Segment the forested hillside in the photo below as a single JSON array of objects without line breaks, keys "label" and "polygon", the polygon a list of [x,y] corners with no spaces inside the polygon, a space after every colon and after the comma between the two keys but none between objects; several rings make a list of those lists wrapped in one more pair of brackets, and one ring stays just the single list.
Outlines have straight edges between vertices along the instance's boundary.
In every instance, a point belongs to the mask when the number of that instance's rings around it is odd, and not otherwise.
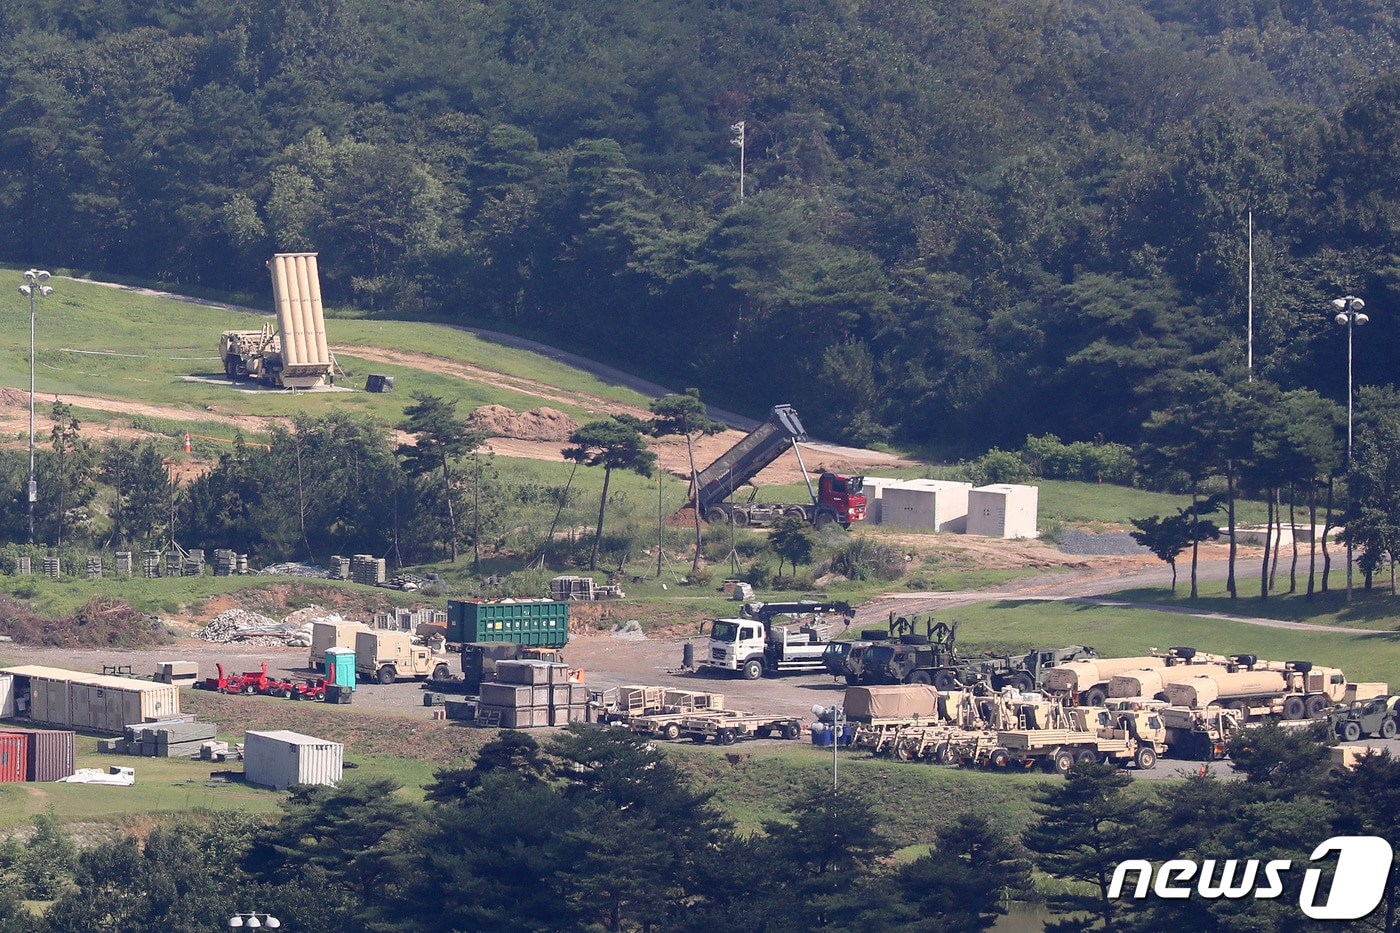
[{"label": "forested hillside", "polygon": [[[1373,323],[1357,336],[1357,383],[1389,382],[1399,343],[1400,16],[1384,0],[882,0],[619,0],[604,4],[562,0],[150,0],[3,0],[0,46],[0,259],[155,279],[172,284],[266,294],[265,260],[276,250],[319,250],[329,300],[392,316],[430,317],[527,331],[755,412],[776,401],[801,402],[810,427],[826,435],[867,441],[887,434],[961,453],[1020,442],[1030,432],[1131,442],[1148,414],[1169,404],[1180,373],[1204,370],[1239,379],[1246,357],[1247,212],[1255,214],[1255,375],[1344,398],[1346,343],[1327,302],[1347,292],[1365,297]],[[745,132],[743,200],[735,123]]]}]

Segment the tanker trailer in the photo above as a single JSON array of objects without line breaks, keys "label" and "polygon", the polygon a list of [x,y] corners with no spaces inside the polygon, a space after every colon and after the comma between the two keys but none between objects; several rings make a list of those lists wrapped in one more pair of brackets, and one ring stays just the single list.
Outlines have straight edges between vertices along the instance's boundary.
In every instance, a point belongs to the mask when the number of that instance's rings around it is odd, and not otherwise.
[{"label": "tanker trailer", "polygon": [[1192,664],[1135,670],[1115,675],[1110,679],[1107,690],[1109,698],[1155,698],[1162,695],[1165,685],[1182,681],[1197,676],[1229,672],[1225,665],[1207,664]]},{"label": "tanker trailer", "polygon": [[1309,662],[1288,662],[1286,671],[1258,670],[1199,676],[1163,686],[1170,705],[1203,710],[1213,705],[1238,710],[1251,720],[1270,715],[1279,715],[1288,720],[1316,719],[1346,691],[1345,675],[1337,668],[1314,668]]},{"label": "tanker trailer", "polygon": [[1158,655],[1126,658],[1102,658],[1072,662],[1051,668],[1044,673],[1043,688],[1049,692],[1076,698],[1081,704],[1091,706],[1102,706],[1108,697],[1108,683],[1114,675],[1134,670],[1165,667],[1167,659]]}]

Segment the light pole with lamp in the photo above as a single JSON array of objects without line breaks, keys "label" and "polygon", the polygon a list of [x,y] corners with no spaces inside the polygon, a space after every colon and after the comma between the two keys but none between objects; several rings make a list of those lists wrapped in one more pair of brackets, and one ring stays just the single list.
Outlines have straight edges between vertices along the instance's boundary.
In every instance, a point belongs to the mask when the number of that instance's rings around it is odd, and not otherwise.
[{"label": "light pole with lamp", "polygon": [[274,929],[280,928],[281,924],[279,919],[267,913],[248,912],[236,914],[227,921],[228,928],[239,930],[245,929],[259,929],[263,928]]},{"label": "light pole with lamp", "polygon": [[740,200],[744,200],[745,190],[745,168],[746,126],[745,121],[741,120],[730,126],[735,135],[731,142],[740,148],[740,181],[739,192]]},{"label": "light pole with lamp", "polygon": [[35,477],[35,446],[34,442],[35,420],[35,333],[36,301],[39,296],[47,297],[52,294],[53,288],[45,284],[50,278],[50,272],[32,269],[24,272],[25,284],[19,287],[20,293],[28,297],[30,306],[30,351],[29,358],[30,372],[29,413],[29,468],[27,489],[29,512],[29,543],[34,544],[34,511],[37,498],[37,485]]},{"label": "light pole with lamp", "polygon": [[[1352,482],[1353,412],[1353,335],[1355,327],[1365,325],[1369,319],[1363,312],[1366,303],[1359,297],[1348,295],[1331,302],[1337,311],[1333,321],[1347,329],[1347,388],[1348,392],[1347,411],[1347,436],[1346,459],[1347,494],[1346,508],[1349,515],[1352,501]],[[1347,547],[1346,600],[1351,603],[1353,586],[1353,542],[1348,534]]]},{"label": "light pole with lamp", "polygon": [[842,735],[840,726],[845,713],[840,706],[823,707],[819,705],[812,705],[811,710],[818,719],[829,714],[832,721],[833,773],[833,795],[838,790],[838,752]]}]

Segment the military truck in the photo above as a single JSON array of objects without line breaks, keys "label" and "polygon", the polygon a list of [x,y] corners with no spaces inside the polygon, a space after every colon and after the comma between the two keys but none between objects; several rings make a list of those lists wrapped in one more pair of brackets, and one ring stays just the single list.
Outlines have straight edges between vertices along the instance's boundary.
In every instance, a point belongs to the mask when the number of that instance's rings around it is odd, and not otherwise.
[{"label": "military truck", "polygon": [[1379,696],[1368,699],[1359,700],[1334,708],[1328,717],[1330,731],[1341,741],[1354,742],[1363,737],[1389,739],[1394,738],[1397,733],[1397,715],[1400,711],[1400,696]]},{"label": "military truck", "polygon": [[395,631],[363,631],[356,633],[355,642],[356,673],[362,681],[391,684],[402,678],[432,679],[446,681],[451,677],[449,656],[438,648],[426,645],[416,644],[408,633]]},{"label": "military truck", "polygon": [[[1127,763],[1144,770],[1153,768],[1167,748],[1166,729],[1161,717],[1153,710],[1130,710],[1112,711],[1102,708],[1077,707],[1067,708],[1042,703],[1063,718],[1062,725],[1038,728],[1000,729],[996,731],[996,746],[981,749],[971,763],[996,768],[1041,766],[1047,772],[1065,774],[1075,763],[1092,762]],[[1041,722],[1032,720],[1032,725],[1039,726]]]},{"label": "military truck", "polygon": [[256,330],[232,330],[223,332],[220,341],[220,354],[226,376],[232,380],[252,380],[268,386],[295,388],[308,388],[322,385],[333,374],[335,363],[327,344],[316,253],[287,253],[275,255],[268,265],[272,280],[277,319],[277,330],[269,323]]},{"label": "military truck", "polygon": [[987,653],[972,655],[960,655],[956,646],[957,621],[951,625],[928,618],[923,635],[909,630],[916,624],[905,618],[894,618],[889,629],[897,639],[866,650],[861,678],[862,683],[894,683],[931,684],[942,692],[977,683],[986,683],[998,690],[1011,687],[1024,692],[1034,690],[1051,669],[1068,662],[1097,656],[1094,649],[1079,644],[1057,649],[1033,649],[1021,657]]},{"label": "military truck", "polygon": [[1286,720],[1320,719],[1329,707],[1342,700],[1349,688],[1344,673],[1338,668],[1315,666],[1309,661],[1288,661],[1281,669],[1247,669],[1221,674],[1208,674],[1165,685],[1164,692],[1171,705],[1195,709],[1222,707],[1239,711],[1247,722],[1270,716],[1279,716]]}]

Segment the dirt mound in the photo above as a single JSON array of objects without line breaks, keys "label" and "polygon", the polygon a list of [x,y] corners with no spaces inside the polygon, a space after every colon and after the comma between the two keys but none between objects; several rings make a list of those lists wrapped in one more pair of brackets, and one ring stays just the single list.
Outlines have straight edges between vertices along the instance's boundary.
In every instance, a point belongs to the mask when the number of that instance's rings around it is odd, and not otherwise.
[{"label": "dirt mound", "polygon": [[72,615],[50,618],[35,614],[27,607],[9,598],[0,598],[0,632],[9,635],[16,644],[58,647],[124,648],[143,647],[166,644],[170,639],[162,625],[124,602],[104,597],[94,597]]},{"label": "dirt mound", "polygon": [[560,411],[547,407],[542,407],[519,413],[498,405],[488,405],[477,408],[467,420],[470,426],[484,430],[489,437],[496,437],[535,441],[566,441],[578,427],[577,423]]}]

